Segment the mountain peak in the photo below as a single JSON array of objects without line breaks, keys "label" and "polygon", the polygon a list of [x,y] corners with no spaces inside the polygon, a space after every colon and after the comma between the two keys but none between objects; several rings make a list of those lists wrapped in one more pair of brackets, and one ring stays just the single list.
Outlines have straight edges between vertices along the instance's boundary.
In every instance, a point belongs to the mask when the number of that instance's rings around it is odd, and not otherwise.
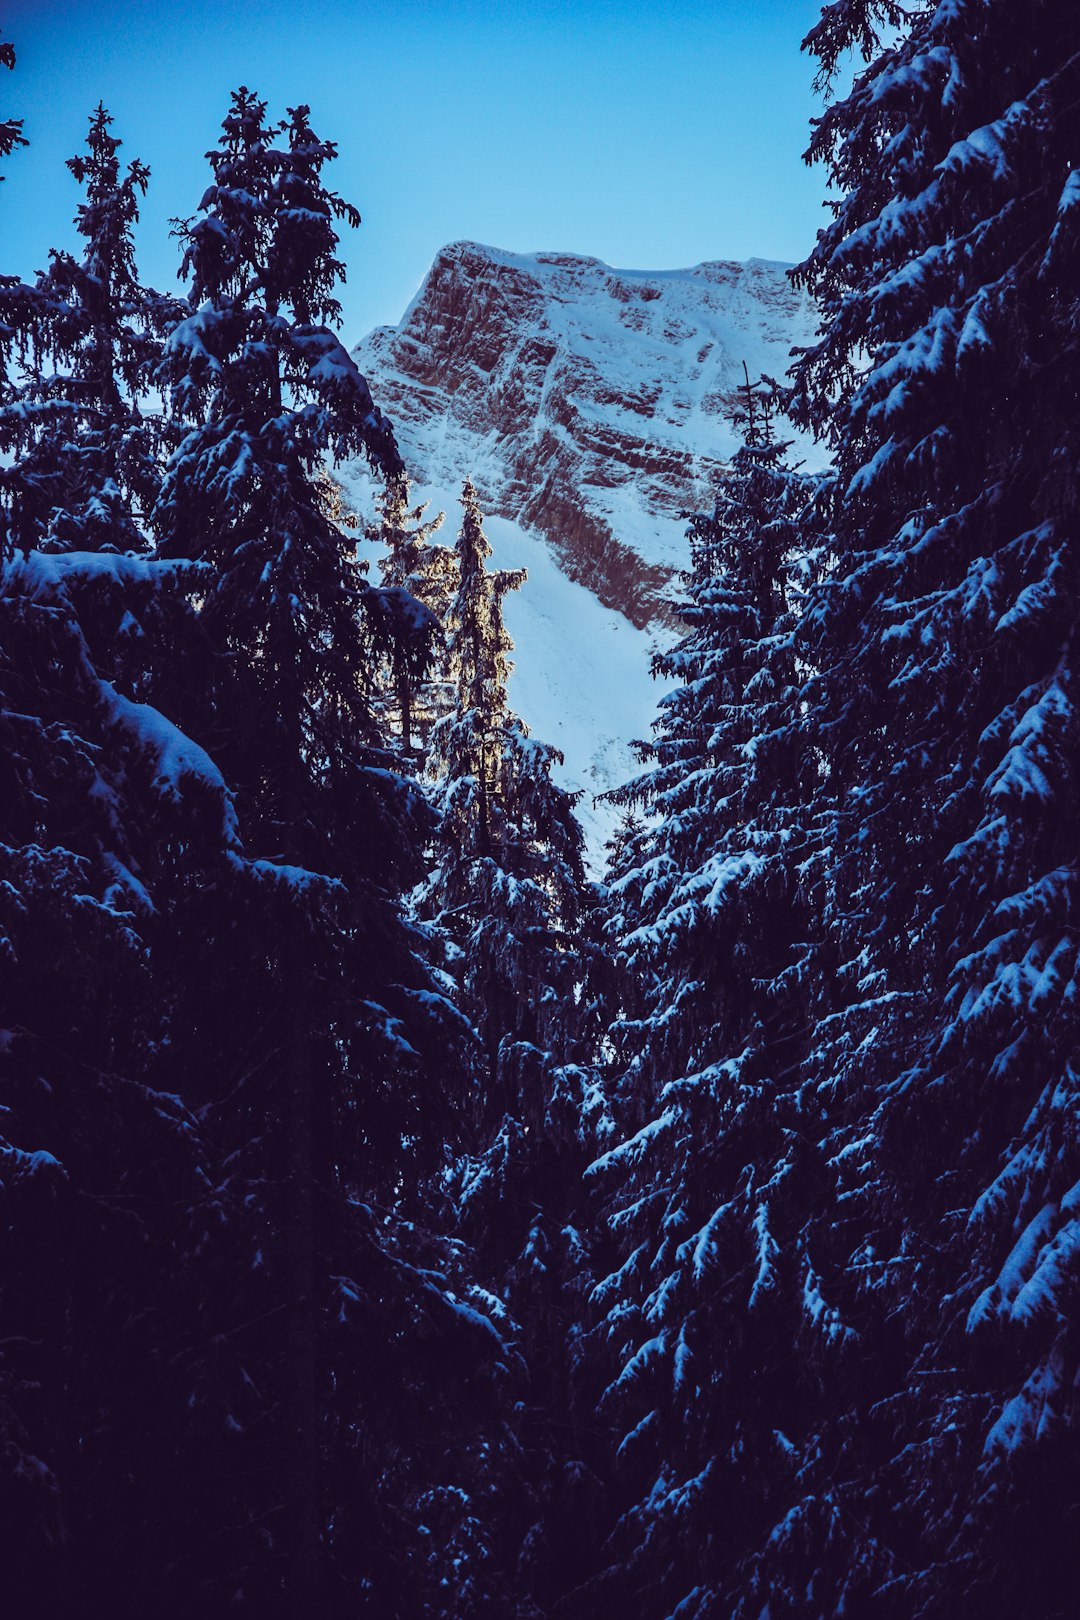
[{"label": "mountain peak", "polygon": [[399,326],[378,328],[358,348],[357,357],[382,408],[390,415],[407,465],[417,483],[454,487],[470,472],[487,509],[547,538],[565,571],[640,626],[665,616],[671,575],[686,561],[684,512],[708,504],[715,477],[738,443],[730,423],[745,360],[751,372],[783,376],[793,347],[810,340],[815,326],[813,308],[776,261],[714,261],[675,270],[617,269],[592,256],[558,251],[516,253],[463,239],[443,247]]}]

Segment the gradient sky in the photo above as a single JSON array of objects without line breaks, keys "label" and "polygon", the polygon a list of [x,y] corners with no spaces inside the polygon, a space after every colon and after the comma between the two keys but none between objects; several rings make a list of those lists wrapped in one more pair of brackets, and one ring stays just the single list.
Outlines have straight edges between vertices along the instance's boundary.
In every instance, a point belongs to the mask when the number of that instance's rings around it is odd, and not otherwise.
[{"label": "gradient sky", "polygon": [[138,239],[143,280],[171,288],[179,257],[167,221],[195,210],[210,173],[203,154],[216,140],[231,90],[243,81],[267,98],[274,116],[300,100],[311,104],[316,130],[341,148],[328,178],[364,213],[359,231],[345,231],[345,336],[355,340],[376,323],[397,322],[441,244],[465,237],[515,251],[566,250],[591,254],[622,268],[677,268],[713,258],[801,259],[822,222],[823,177],[800,161],[814,110],[813,67],[798,45],[820,10],[813,0],[421,0],[0,0],[0,31],[16,45],[17,68],[0,76],[0,116],[22,116],[31,145],[8,158],[0,198],[0,271],[27,276],[46,262],[49,246],[73,244],[71,219],[81,194],[63,164],[83,143],[89,110],[101,98],[113,113],[125,156],[145,159],[153,172]]}]

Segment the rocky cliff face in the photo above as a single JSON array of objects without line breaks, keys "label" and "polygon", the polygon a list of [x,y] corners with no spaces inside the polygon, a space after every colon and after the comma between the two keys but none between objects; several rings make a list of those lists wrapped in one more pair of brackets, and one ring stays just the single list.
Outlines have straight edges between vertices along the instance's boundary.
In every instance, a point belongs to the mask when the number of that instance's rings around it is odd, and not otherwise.
[{"label": "rocky cliff face", "polygon": [[781,265],[764,261],[706,263],[682,272],[614,271],[596,259],[553,253],[519,256],[467,242],[443,248],[399,327],[374,330],[355,352],[376,399],[391,419],[412,478],[419,484],[452,489],[470,472],[488,510],[548,539],[564,571],[640,626],[664,616],[667,582],[685,560],[684,511],[706,504],[716,470],[737,444],[729,419],[745,360],[752,374],[784,375],[792,346],[810,341],[814,322],[809,302],[792,289]]}]

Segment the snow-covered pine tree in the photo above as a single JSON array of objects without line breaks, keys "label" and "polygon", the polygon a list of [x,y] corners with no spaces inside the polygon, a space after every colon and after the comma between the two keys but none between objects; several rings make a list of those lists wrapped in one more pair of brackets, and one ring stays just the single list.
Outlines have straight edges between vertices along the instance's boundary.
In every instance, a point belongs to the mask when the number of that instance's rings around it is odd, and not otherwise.
[{"label": "snow-covered pine tree", "polygon": [[378,566],[387,588],[405,589],[428,607],[440,623],[446,620],[457,589],[457,565],[454,547],[439,544],[431,545],[432,538],[442,527],[446,515],[440,511],[430,518],[425,518],[428,502],[412,506],[408,476],[399,476],[388,481],[379,504],[381,521],[374,535],[388,548]]},{"label": "snow-covered pine tree", "polygon": [[517,1484],[529,1498],[518,1505],[523,1587],[545,1612],[567,1581],[589,1522],[581,1510],[586,1481],[569,1383],[584,1254],[578,1227],[592,1078],[583,1036],[582,961],[578,939],[587,899],[573,795],[551,779],[558,751],[532,738],[508,702],[511,642],[504,623],[503,599],[524,582],[525,570],[492,570],[477,491],[466,479],[457,548],[457,589],[447,617],[449,667],[456,705],[433,729],[429,763],[441,818],[434,868],[421,905],[452,942],[450,969],[479,1044],[471,1127],[454,1178],[460,1232],[518,1329],[529,1382],[515,1427]]},{"label": "snow-covered pine tree", "polygon": [[442,629],[456,590],[456,556],[453,548],[430,543],[444,522],[443,512],[425,519],[426,505],[411,505],[408,477],[403,473],[389,477],[379,498],[379,520],[368,533],[386,548],[379,562],[387,613],[386,635],[389,658],[387,720],[404,756],[422,761],[432,724],[446,705],[446,663]]},{"label": "snow-covered pine tree", "polygon": [[813,1337],[830,1319],[820,1295],[814,1224],[826,1215],[819,1112],[799,1092],[815,958],[810,877],[820,853],[812,810],[818,767],[802,726],[796,620],[812,565],[814,482],[789,468],[768,421],[771,390],[748,381],[743,393],[744,444],[718,487],[714,511],[692,518],[682,642],[656,659],[657,669],[679,683],[662,702],[654,740],[641,751],[650,768],[617,796],[649,818],[623,829],[609,881],[623,985],[611,1100],[621,1140],[589,1169],[603,1191],[608,1274],[599,1281],[584,1377],[601,1382],[600,1410],[613,1430],[612,1523],[603,1568],[579,1595],[580,1613],[617,1610],[649,1620],[734,1613],[745,1561],[790,1495],[793,1456],[819,1399]]},{"label": "snow-covered pine tree", "polygon": [[805,1475],[806,1508],[778,1527],[763,1563],[771,1613],[799,1613],[811,1580],[818,1612],[1055,1617],[1070,1612],[1077,1522],[1078,1125],[1077,818],[1080,729],[1077,718],[1080,192],[1076,137],[1080,84],[1080,12],[1050,1],[960,0],[914,8],[837,0],[807,39],[828,78],[849,46],[870,63],[817,123],[808,156],[825,164],[837,197],[835,216],[796,278],[821,301],[823,330],[800,364],[795,408],[834,448],[836,552],[807,612],[809,655],[821,673],[815,720],[837,805],[828,930],[838,954],[837,1004],[819,1036],[818,1077],[833,1084],[850,1147],[846,1289],[867,1348]]},{"label": "snow-covered pine tree", "polygon": [[67,165],[87,193],[74,221],[83,241],[81,257],[60,249],[50,252],[50,268],[32,286],[13,281],[0,288],[0,304],[10,314],[6,391],[0,402],[0,443],[9,464],[0,475],[0,508],[11,546],[54,553],[104,553],[101,561],[66,562],[63,572],[92,648],[95,667],[131,697],[145,698],[170,712],[185,699],[190,663],[201,640],[189,602],[197,570],[169,565],[137,568],[109,564],[108,555],[147,553],[146,519],[159,491],[167,429],[150,394],[165,331],[189,310],[183,301],[143,288],[135,265],[133,232],[150,171],[136,159],[122,175],[111,117],[101,105],[91,116],[86,150]]},{"label": "snow-covered pine tree", "polygon": [[[507,690],[513,645],[504,625],[503,597],[524,582],[525,570],[489,570],[490,549],[475,488],[467,479],[463,489],[463,520],[457,543],[458,585],[447,619],[449,666],[456,693],[454,710],[434,728],[431,763],[442,821],[435,866],[424,906],[444,921],[461,952],[459,967],[466,1008],[480,1036],[491,1081],[478,1101],[477,1125],[484,1132],[501,1117],[505,1105],[522,1108],[516,1082],[509,1078],[511,1050],[521,1042],[543,1053],[555,1052],[562,1019],[560,985],[573,983],[572,936],[582,896],[581,833],[573,813],[574,796],[553,783],[550,768],[561,759],[556,749],[530,738],[522,721],[509,708]],[[542,1093],[537,1093],[523,1111],[537,1122],[542,1116]]]},{"label": "snow-covered pine tree", "polygon": [[359,216],[326,187],[322,172],[336,150],[313,134],[306,107],[268,124],[265,104],[245,88],[234,95],[199,216],[182,227],[195,311],[168,339],[165,379],[185,434],[172,460],[155,517],[164,555],[197,557],[208,569],[200,618],[209,643],[207,740],[232,782],[249,858],[236,863],[231,888],[189,898],[206,934],[174,997],[168,1063],[224,1141],[223,1176],[243,1188],[249,1219],[227,1245],[214,1273],[216,1333],[243,1338],[251,1396],[234,1438],[217,1437],[212,1501],[226,1504],[227,1576],[237,1597],[264,1613],[340,1612],[466,1614],[484,1577],[484,1537],[474,1535],[475,1510],[453,1469],[454,1433],[469,1433],[469,1398],[500,1353],[499,1336],[480,1310],[461,1301],[444,1274],[449,1253],[398,1218],[419,1176],[437,1166],[450,1119],[459,1021],[422,958],[423,937],[406,922],[400,895],[420,878],[428,815],[422,794],[381,742],[373,709],[383,604],[328,510],[323,461],[364,455],[384,478],[402,472],[392,433],[336,333],[337,220]]},{"label": "snow-covered pine tree", "polygon": [[[160,598],[183,604],[176,566],[116,554],[34,552],[26,544],[45,532],[36,520],[40,445],[66,407],[75,457],[82,424],[95,431],[87,393],[66,397],[27,375],[39,358],[56,377],[55,335],[65,315],[59,295],[6,278],[0,289],[0,434],[5,452],[0,499],[0,1018],[4,1124],[0,1156],[0,1260],[5,1328],[0,1378],[0,1514],[4,1523],[5,1593],[20,1613],[45,1616],[66,1611],[74,1593],[107,1593],[117,1614],[145,1613],[164,1569],[179,1555],[188,1390],[173,1357],[183,1328],[177,1304],[212,1217],[206,1197],[209,1165],[198,1123],[179,1098],[156,1089],[153,1058],[161,990],[149,949],[158,922],[162,857],[229,845],[234,822],[228,795],[212,763],[122,676],[132,662],[117,645],[117,628],[167,622]],[[123,512],[114,535],[94,527],[104,552],[123,546],[131,531]],[[43,408],[26,407],[28,385]],[[60,477],[54,488],[86,487]]]},{"label": "snow-covered pine tree", "polygon": [[48,271],[20,295],[38,349],[22,347],[23,381],[4,414],[19,462],[18,541],[25,549],[126,551],[145,548],[144,516],[157,498],[160,424],[142,411],[153,366],[160,356],[160,333],[183,312],[179,301],[144,290],[136,273],[132,232],[150,172],[136,159],[121,176],[117,150],[122,142],[110,133],[111,117],[101,105],[91,116],[86,153],[69,160],[69,168],[88,193],[75,221],[85,245],[81,259],[54,249]]},{"label": "snow-covered pine tree", "polygon": [[66,253],[54,253],[40,292],[64,310],[52,333],[54,357],[70,369],[54,382],[80,414],[82,424],[60,512],[51,515],[43,544],[64,550],[137,550],[144,541],[143,520],[156,499],[160,480],[158,425],[143,413],[152,369],[160,357],[160,334],[185,312],[179,302],[143,289],[136,272],[132,231],[138,219],[138,199],[146,190],[150,170],[135,159],[121,177],[117,151],[121,143],[110,131],[112,117],[100,103],[90,120],[86,154],[70,159],[68,167],[88,193],[75,222],[86,244],[81,262]]}]

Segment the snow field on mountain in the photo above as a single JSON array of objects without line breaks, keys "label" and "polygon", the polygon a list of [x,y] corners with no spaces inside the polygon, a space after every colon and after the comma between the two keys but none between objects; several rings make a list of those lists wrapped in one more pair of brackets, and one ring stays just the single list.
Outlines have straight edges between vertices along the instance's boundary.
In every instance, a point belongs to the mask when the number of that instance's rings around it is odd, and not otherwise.
[{"label": "snow field on mountain", "polygon": [[[516,254],[466,241],[443,248],[398,326],[373,330],[353,351],[379,405],[389,415],[417,497],[448,514],[439,540],[452,545],[460,522],[460,481],[470,475],[480,492],[496,568],[528,568],[528,582],[505,600],[506,622],[516,646],[509,699],[534,734],[566,755],[559,780],[582,793],[578,808],[594,868],[620,812],[595,798],[637,774],[632,740],[648,737],[663,688],[650,674],[652,653],[675,633],[655,617],[645,630],[598,598],[621,601],[595,570],[620,566],[577,555],[577,519],[600,526],[645,564],[677,573],[689,563],[685,510],[711,507],[711,482],[741,441],[730,417],[745,373],[783,376],[793,346],[811,341],[816,320],[809,300],[792,288],[783,265],[764,260],[718,261],[668,272],[614,269],[594,258],[564,253]],[[348,488],[367,517],[374,510],[366,475],[354,468]],[[794,433],[793,460],[820,467],[822,451]],[[598,594],[569,579],[578,564]],[[663,595],[678,595],[674,578]]]},{"label": "snow field on mountain", "polygon": [[[764,260],[720,261],[669,271],[622,270],[590,257],[563,253],[518,254],[463,241],[444,248],[398,326],[377,328],[353,351],[379,402],[389,412],[402,453],[415,476],[443,486],[470,472],[484,496],[511,514],[529,494],[518,483],[533,448],[549,435],[567,465],[532,470],[533,483],[566,473],[582,510],[606,522],[613,536],[648,563],[678,570],[686,565],[685,525],[677,514],[682,506],[707,502],[713,468],[734,453],[741,439],[730,418],[744,372],[784,377],[793,347],[812,342],[816,320],[810,301],[791,287],[784,264]],[[823,454],[806,435],[792,434],[794,459],[820,467]]]},{"label": "snow field on mountain", "polygon": [[658,631],[641,631],[562,572],[545,541],[506,519],[492,518],[485,523],[497,567],[528,568],[528,581],[505,601],[506,623],[515,642],[514,669],[510,687],[510,701],[535,735],[561,749],[565,763],[556,776],[565,785],[582,792],[577,811],[586,836],[590,864],[595,868],[603,865],[603,847],[621,814],[615,805],[596,802],[596,796],[629,780],[638,768],[631,742],[648,736],[665,684],[653,679],[649,669]]}]

